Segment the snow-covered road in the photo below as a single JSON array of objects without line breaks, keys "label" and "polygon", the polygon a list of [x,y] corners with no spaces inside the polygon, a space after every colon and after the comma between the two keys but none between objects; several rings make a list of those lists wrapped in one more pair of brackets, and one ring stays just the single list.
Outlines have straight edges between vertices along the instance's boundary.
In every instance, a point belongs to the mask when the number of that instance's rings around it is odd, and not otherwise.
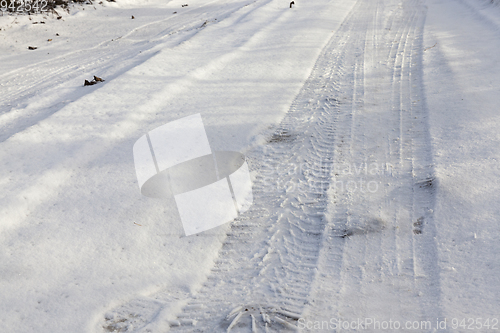
[{"label": "snow-covered road", "polygon": [[[500,203],[500,134],[499,96],[500,6],[486,0],[320,0],[295,4],[292,9],[283,0],[224,0],[183,2],[125,0],[100,6],[75,7],[60,20],[38,16],[0,16],[0,129],[0,332],[172,332],[357,331],[464,331],[472,323],[479,332],[499,330],[500,272],[498,268]],[[174,200],[160,201],[141,196],[135,176],[132,146],[139,137],[162,124],[201,112],[212,149],[238,151],[246,154],[254,184],[254,205],[234,222],[200,234],[185,237]],[[106,82],[83,88],[83,81],[97,75]],[[338,329],[339,320],[352,324]]]}]

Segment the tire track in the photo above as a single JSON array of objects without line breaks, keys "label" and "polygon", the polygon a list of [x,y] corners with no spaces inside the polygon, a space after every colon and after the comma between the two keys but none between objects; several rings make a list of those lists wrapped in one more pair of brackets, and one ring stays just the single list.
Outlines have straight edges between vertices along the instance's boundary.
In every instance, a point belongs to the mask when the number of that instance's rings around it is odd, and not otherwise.
[{"label": "tire track", "polygon": [[[108,331],[153,332],[155,323],[166,320],[173,332],[199,332],[218,331],[245,332],[298,330],[302,316],[309,320],[350,319],[370,316],[384,320],[394,319],[425,320],[441,316],[439,304],[440,292],[432,211],[434,203],[434,180],[421,72],[422,30],[426,12],[420,0],[406,2],[359,0],[323,50],[312,71],[285,118],[264,146],[249,154],[250,168],[259,172],[254,187],[254,206],[231,226],[211,273],[198,294],[193,297],[163,293],[129,303],[114,310],[102,326]],[[161,309],[173,301],[185,304],[175,320],[167,320]],[[376,184],[376,190],[371,192],[370,185]]]},{"label": "tire track", "polygon": [[[425,11],[421,1],[415,0],[400,4],[388,21],[388,25],[384,29],[380,21],[374,23],[366,42],[376,47],[364,56],[370,76],[365,72],[366,93],[364,106],[354,125],[357,131],[354,137],[360,141],[356,147],[345,145],[341,148],[349,153],[339,152],[335,160],[339,163],[346,163],[345,155],[349,156],[347,163],[351,165],[363,164],[374,165],[377,172],[339,174],[336,180],[344,184],[361,177],[368,183],[373,181],[381,186],[373,193],[364,193],[331,189],[332,204],[328,216],[330,220],[319,260],[318,273],[311,298],[311,305],[305,313],[308,321],[353,320],[360,318],[375,318],[379,320],[434,320],[441,316],[439,304],[440,292],[437,262],[437,251],[434,239],[435,231],[432,218],[432,209],[434,205],[433,175],[426,107],[422,89],[421,60],[423,49],[421,42]],[[380,45],[381,35],[392,44],[389,48],[387,62],[376,62],[377,56],[386,53],[386,45]],[[334,324],[313,331],[339,329]],[[378,5],[384,10],[384,4],[381,0]],[[346,236],[339,239],[339,232]]]},{"label": "tire track", "polygon": [[[357,57],[357,65],[352,72],[351,63],[352,56],[362,54],[360,46],[352,43],[353,36],[357,35],[356,27],[349,23],[363,4],[359,1],[320,56],[310,77],[292,105],[289,112],[263,153],[256,154],[260,160],[264,154],[264,164],[260,165],[260,177],[255,186],[255,194],[262,197],[253,207],[266,207],[268,214],[257,218],[250,218],[244,228],[253,227],[254,232],[231,233],[221,252],[221,261],[216,264],[226,273],[213,275],[197,299],[190,302],[191,306],[180,315],[181,320],[191,319],[195,325],[191,327],[180,325],[176,331],[263,331],[277,331],[294,330],[309,296],[310,282],[315,274],[320,245],[325,226],[324,215],[328,202],[327,190],[330,186],[333,163],[334,141],[341,136],[351,141],[350,127],[355,116],[352,111],[346,118],[340,105],[347,105],[353,111],[358,99],[341,83],[359,75],[361,57]],[[194,311],[202,305],[215,310],[206,312]],[[260,239],[251,252],[246,245]],[[246,257],[245,265],[235,259]],[[346,133],[337,133],[339,127],[346,129]],[[220,299],[213,299],[216,294],[223,295]],[[228,287],[234,291],[229,295],[226,291]],[[238,228],[236,223],[232,229]]]},{"label": "tire track", "polygon": [[[310,75],[280,126],[270,138],[268,144],[249,155],[250,167],[260,171],[254,186],[254,206],[232,224],[214,267],[198,295],[191,298],[176,319],[168,321],[172,331],[198,332],[215,331],[253,331],[264,329],[271,331],[295,330],[297,321],[308,299],[310,284],[314,276],[324,227],[324,213],[328,204],[327,191],[330,185],[334,146],[339,119],[342,115],[338,105],[356,103],[348,90],[339,96],[345,76],[359,75],[350,71],[350,59],[358,45],[351,44],[351,34],[355,33],[353,24],[345,24],[354,18],[363,1],[358,1],[340,28],[321,53]],[[109,331],[125,331],[131,315],[147,309],[142,317],[146,318],[139,331],[148,332],[152,329],[147,323],[153,321],[162,310],[158,303],[167,302],[161,294],[152,296],[148,304],[126,305],[114,310],[103,326]],[[353,120],[346,119],[347,125]]]}]

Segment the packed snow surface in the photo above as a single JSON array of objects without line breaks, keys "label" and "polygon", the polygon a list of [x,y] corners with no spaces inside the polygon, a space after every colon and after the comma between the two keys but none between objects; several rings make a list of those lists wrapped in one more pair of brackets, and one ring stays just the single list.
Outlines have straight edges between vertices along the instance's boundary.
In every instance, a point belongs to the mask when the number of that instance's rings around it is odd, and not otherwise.
[{"label": "packed snow surface", "polygon": [[[0,21],[0,333],[154,332],[413,331],[419,332],[494,331],[500,329],[500,223],[500,65],[500,2],[481,0],[334,0],[296,1],[293,8],[284,0],[118,0],[34,15],[1,15]],[[200,113],[213,151],[235,151],[246,155],[253,183],[254,205],[233,222],[186,238],[174,199],[157,200],[140,195],[131,148],[140,137],[163,124]],[[105,81],[84,87],[95,76]]]}]

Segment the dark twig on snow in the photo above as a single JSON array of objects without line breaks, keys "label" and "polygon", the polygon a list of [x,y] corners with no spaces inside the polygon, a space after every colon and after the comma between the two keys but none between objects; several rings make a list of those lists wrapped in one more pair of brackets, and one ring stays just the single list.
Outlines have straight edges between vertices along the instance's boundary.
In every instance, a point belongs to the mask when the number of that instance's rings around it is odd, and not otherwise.
[{"label": "dark twig on snow", "polygon": [[91,81],[85,80],[84,85],[85,86],[89,86],[97,84],[98,82],[102,82],[106,81],[101,78],[96,76],[93,77],[95,78]]}]

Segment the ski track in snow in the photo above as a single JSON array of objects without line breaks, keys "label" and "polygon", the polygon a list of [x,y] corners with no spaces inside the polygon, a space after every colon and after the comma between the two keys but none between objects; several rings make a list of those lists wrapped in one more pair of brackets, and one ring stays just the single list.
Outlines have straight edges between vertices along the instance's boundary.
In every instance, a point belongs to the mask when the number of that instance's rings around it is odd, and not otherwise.
[{"label": "ski track in snow", "polygon": [[[173,332],[201,332],[216,331],[249,332],[298,330],[301,318],[310,321],[375,317],[385,320],[424,320],[441,317],[439,284],[433,215],[435,180],[433,174],[425,97],[422,88],[422,39],[426,10],[421,0],[404,1],[359,0],[321,53],[311,73],[281,124],[265,145],[248,154],[250,165],[259,172],[254,187],[254,206],[232,224],[211,273],[199,293],[192,297],[164,292],[137,299],[109,311],[99,325],[103,332],[155,332],[168,326]],[[361,181],[377,185],[376,191],[351,186]],[[176,316],[165,311],[177,302],[179,311]]]}]

